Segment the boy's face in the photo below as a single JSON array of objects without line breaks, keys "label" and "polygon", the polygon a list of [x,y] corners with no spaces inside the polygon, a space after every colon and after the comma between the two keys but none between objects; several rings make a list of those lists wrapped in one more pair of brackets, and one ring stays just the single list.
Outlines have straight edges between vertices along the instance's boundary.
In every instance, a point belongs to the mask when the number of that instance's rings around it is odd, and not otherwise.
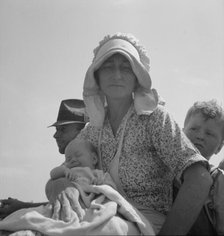
[{"label": "boy's face", "polygon": [[221,149],[223,145],[222,131],[222,127],[220,122],[215,119],[205,119],[205,118],[201,113],[197,113],[197,114],[192,115],[189,119],[183,130],[184,131],[186,135],[197,148],[204,157],[209,160],[210,158],[213,154],[217,154]]},{"label": "boy's face", "polygon": [[94,169],[96,164],[96,161],[93,154],[85,144],[81,142],[76,142],[76,143],[72,145],[68,144],[68,146],[66,149],[65,153],[65,157],[67,165],[68,168],[77,167],[89,167],[90,169]]}]

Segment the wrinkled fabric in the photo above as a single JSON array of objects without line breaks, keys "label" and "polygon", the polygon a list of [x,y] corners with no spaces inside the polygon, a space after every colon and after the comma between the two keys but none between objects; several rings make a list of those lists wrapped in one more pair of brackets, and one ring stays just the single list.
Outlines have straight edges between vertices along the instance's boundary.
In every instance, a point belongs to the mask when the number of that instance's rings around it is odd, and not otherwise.
[{"label": "wrinkled fabric", "polygon": [[[150,115],[138,115],[133,107],[131,115],[128,119],[125,130],[123,143],[119,162],[118,175],[121,185],[129,199],[138,204],[152,209],[166,215],[172,207],[173,201],[172,193],[173,189],[173,181],[177,182],[181,184],[183,171],[194,163],[199,162],[208,169],[208,161],[200,155],[198,151],[194,149],[193,145],[186,137],[178,125],[173,119],[171,115],[167,112],[164,106],[158,106],[156,110]],[[126,115],[123,119],[115,135],[108,119],[107,115],[102,130],[88,124],[80,133],[76,138],[90,141],[98,151],[100,145],[100,150],[102,158],[102,168],[104,172],[108,172],[111,162],[112,162],[122,135],[122,131],[125,124]],[[101,133],[101,141],[99,146],[99,139]]]},{"label": "wrinkled fabric", "polygon": [[0,231],[0,236],[42,236],[44,235],[39,232],[31,230],[20,230],[12,233],[11,231]]},{"label": "wrinkled fabric", "polygon": [[[90,208],[85,209],[85,216],[81,222],[74,216],[70,222],[66,222],[59,220],[50,219],[51,213],[51,205],[36,207],[37,208],[23,209],[12,214],[0,222],[0,229],[14,231],[18,231],[26,229],[33,230],[45,235],[56,236],[93,235],[141,235],[139,234],[148,235],[155,235],[155,234],[151,226],[143,215],[136,209],[129,204],[118,192],[108,185],[103,185],[99,186],[93,186],[99,194],[97,198],[92,201]],[[86,191],[84,187],[82,191]]]}]

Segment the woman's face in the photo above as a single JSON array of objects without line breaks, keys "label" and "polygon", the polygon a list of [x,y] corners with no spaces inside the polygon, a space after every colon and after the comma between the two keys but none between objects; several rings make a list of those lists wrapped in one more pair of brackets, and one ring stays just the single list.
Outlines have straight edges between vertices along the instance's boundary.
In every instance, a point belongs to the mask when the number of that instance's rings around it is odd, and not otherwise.
[{"label": "woman's face", "polygon": [[101,66],[98,70],[97,73],[100,88],[104,94],[108,97],[113,98],[123,98],[129,96],[131,96],[133,91],[134,91],[137,81],[135,74],[134,74],[132,69],[130,63],[126,57],[122,55],[117,53],[108,58]]}]

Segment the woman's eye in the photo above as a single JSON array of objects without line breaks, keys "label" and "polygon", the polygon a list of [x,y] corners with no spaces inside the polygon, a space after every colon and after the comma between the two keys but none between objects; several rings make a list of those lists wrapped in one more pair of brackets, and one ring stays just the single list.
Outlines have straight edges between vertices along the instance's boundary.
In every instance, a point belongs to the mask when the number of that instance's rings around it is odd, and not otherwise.
[{"label": "woman's eye", "polygon": [[132,72],[132,69],[128,66],[124,66],[123,65],[122,70],[128,72]]},{"label": "woman's eye", "polygon": [[121,68],[125,70],[132,71],[132,68],[130,64],[128,63],[123,63],[121,66]]},{"label": "woman's eye", "polygon": [[110,63],[106,63],[102,65],[101,69],[105,69],[112,68],[112,64]]}]

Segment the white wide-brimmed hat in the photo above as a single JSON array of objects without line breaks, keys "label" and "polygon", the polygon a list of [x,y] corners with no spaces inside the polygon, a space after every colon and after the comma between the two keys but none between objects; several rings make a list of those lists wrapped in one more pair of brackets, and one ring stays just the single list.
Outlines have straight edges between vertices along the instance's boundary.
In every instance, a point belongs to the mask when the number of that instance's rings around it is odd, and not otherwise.
[{"label": "white wide-brimmed hat", "polygon": [[[159,98],[156,90],[151,88],[152,84],[151,78],[149,72],[149,59],[144,48],[138,44],[138,41],[133,35],[127,34],[118,33],[112,36],[108,35],[100,42],[98,47],[94,51],[94,57],[92,63],[88,69],[86,74],[84,83],[83,96],[84,100],[87,110],[91,109],[92,112],[94,108],[100,108],[96,112],[104,111],[99,107],[104,107],[105,99],[101,92],[99,87],[94,76],[94,72],[100,68],[104,61],[115,53],[119,53],[126,57],[130,63],[133,71],[137,79],[139,85],[134,92],[134,106],[137,114],[151,114],[155,109],[157,107]],[[96,116],[99,117],[99,114]]]}]

